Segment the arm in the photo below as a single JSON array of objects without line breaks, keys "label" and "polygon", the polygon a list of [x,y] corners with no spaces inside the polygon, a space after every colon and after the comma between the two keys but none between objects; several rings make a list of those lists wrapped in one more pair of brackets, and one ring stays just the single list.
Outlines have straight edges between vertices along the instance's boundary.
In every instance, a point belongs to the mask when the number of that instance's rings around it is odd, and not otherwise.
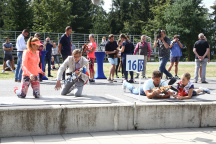
[{"label": "arm", "polygon": [[209,44],[209,49],[208,58],[208,62],[210,62],[210,46]]},{"label": "arm", "polygon": [[9,49],[4,46],[3,45],[3,50],[6,51],[10,51],[10,49]]},{"label": "arm", "polygon": [[93,46],[92,47],[89,51],[89,53],[92,53],[96,48],[97,47]]},{"label": "arm", "polygon": [[177,41],[181,49],[182,47],[183,49],[183,46],[180,42],[179,40]]},{"label": "arm", "polygon": [[138,51],[139,45],[139,44],[138,42],[135,48],[133,56],[134,54],[135,56]]},{"label": "arm", "polygon": [[208,47],[206,51],[207,52],[203,55],[203,59],[210,53],[210,49]]},{"label": "arm", "polygon": [[199,58],[200,57],[196,51],[196,48],[194,48],[193,51],[195,55]]},{"label": "arm", "polygon": [[125,46],[122,46],[121,50],[119,47],[116,49],[123,53],[125,49]]},{"label": "arm", "polygon": [[164,41],[166,40],[162,39],[162,41],[166,49],[170,48],[169,47],[169,44]]},{"label": "arm", "polygon": [[61,50],[62,44],[60,42],[58,45],[58,50],[59,54],[61,54]]},{"label": "arm", "polygon": [[147,43],[148,49],[149,55],[148,53],[148,58],[150,58],[151,54],[151,47],[149,43]]},{"label": "arm", "polygon": [[60,67],[57,74],[57,80],[59,80],[60,81],[63,73],[67,67],[68,67],[71,62],[69,61],[69,57],[67,57],[67,58]]},{"label": "arm", "polygon": [[185,99],[191,99],[193,91],[193,88],[189,89],[189,91],[188,96],[178,96],[179,101],[180,100]]},{"label": "arm", "polygon": [[27,48],[24,38],[24,37],[21,39],[19,40],[21,40],[20,45],[23,50]]},{"label": "arm", "polygon": [[[13,46],[11,46],[10,51],[13,51]],[[210,55],[210,54],[209,53],[209,55]]]}]

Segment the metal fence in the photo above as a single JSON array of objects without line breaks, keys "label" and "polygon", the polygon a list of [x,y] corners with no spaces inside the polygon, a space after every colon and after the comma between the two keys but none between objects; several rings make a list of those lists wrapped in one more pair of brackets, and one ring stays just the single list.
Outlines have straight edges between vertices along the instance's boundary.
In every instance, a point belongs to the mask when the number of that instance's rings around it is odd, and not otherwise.
[{"label": "metal fence", "polygon": [[[0,44],[2,47],[2,45],[5,41],[5,37],[9,37],[10,41],[13,45],[13,55],[16,61],[16,40],[18,36],[23,32],[21,31],[0,31]],[[39,33],[40,35],[40,40],[44,42],[47,37],[49,37],[51,41],[58,43],[63,33],[59,33],[43,32],[30,32],[27,38],[25,38],[26,42],[30,36],[34,36],[35,33]],[[83,45],[84,44],[88,41],[89,37],[89,34],[73,33],[71,35],[71,40],[76,47],[77,49],[81,49]],[[101,44],[103,36],[104,38],[105,36],[107,41],[108,39],[108,35],[110,34],[94,34],[95,38],[95,42],[96,42],[98,46],[96,50],[97,51],[104,51],[104,46],[105,45]],[[141,37],[141,35],[129,35],[131,42],[135,45],[140,41]],[[150,37],[146,36],[146,41],[150,43],[152,47],[152,57],[154,57],[158,54],[155,48],[153,48],[153,45]],[[0,51],[0,60],[2,63],[3,55],[3,50],[1,47]],[[119,35],[114,35],[116,41],[117,40],[119,39]]]}]

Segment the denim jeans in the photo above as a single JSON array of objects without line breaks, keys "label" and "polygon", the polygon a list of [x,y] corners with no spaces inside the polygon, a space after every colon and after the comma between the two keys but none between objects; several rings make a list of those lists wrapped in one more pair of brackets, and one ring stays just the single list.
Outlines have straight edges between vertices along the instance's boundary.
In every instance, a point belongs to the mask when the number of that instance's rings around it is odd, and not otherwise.
[{"label": "denim jeans", "polygon": [[140,91],[140,95],[146,95],[143,89],[143,85],[140,87],[136,88],[131,84],[125,81],[124,83],[123,83],[126,88],[129,89],[132,94],[139,95],[139,93]]},{"label": "denim jeans", "polygon": [[202,66],[202,70],[201,79],[202,82],[206,81],[206,76],[205,78],[206,74],[206,68],[208,60],[208,58],[204,58],[201,62],[199,59],[195,59],[195,78],[194,78],[197,83],[198,79],[198,75],[200,67],[200,64]]},{"label": "denim jeans", "polygon": [[159,58],[160,66],[159,65],[159,70],[161,73],[163,77],[163,73],[167,74],[166,75],[166,76],[171,77],[173,77],[171,73],[166,70],[166,65],[169,59],[169,57],[161,57],[163,58]]},{"label": "denim jeans", "polygon": [[15,73],[15,80],[17,80],[21,81],[22,75],[22,71],[23,73],[21,66],[22,68],[22,58],[23,52],[17,52],[17,58],[18,56],[17,63],[17,67]]},{"label": "denim jeans", "polygon": [[45,56],[44,67],[44,73],[46,68],[46,63],[48,63],[48,76],[52,75],[51,74],[51,56]]},{"label": "denim jeans", "polygon": [[[122,63],[124,72],[125,80],[128,80],[128,75],[128,71],[126,71],[126,55],[131,55],[129,54],[123,54],[122,59]],[[130,71],[129,74],[130,72],[131,79],[133,79],[133,71]]]}]

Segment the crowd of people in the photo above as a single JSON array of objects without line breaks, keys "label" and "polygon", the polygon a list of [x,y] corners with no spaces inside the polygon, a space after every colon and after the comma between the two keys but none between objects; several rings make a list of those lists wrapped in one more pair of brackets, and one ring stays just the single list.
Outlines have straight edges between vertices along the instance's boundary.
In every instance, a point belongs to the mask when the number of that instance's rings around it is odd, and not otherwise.
[{"label": "crowd of people", "polygon": [[[33,89],[33,94],[37,99],[40,95],[40,82],[45,74],[46,64],[48,64],[48,77],[52,77],[51,72],[52,69],[57,69],[55,66],[55,62],[57,62],[58,66],[57,82],[55,88],[57,90],[61,89],[61,96],[69,93],[73,90],[75,96],[81,96],[84,85],[89,82],[95,82],[94,77],[95,73],[94,69],[95,55],[95,50],[97,49],[97,45],[95,41],[95,36],[92,34],[89,35],[89,43],[82,46],[82,50],[76,48],[73,44],[70,37],[73,27],[67,26],[64,33],[61,37],[58,43],[51,41],[49,37],[47,37],[44,43],[40,40],[40,34],[36,33],[34,36],[29,38],[26,45],[24,38],[28,36],[29,31],[25,29],[22,32],[17,38],[16,46],[17,50],[17,66],[15,71],[14,67],[12,54],[13,46],[9,41],[9,37],[5,38],[5,43],[3,44],[4,56],[3,72],[5,72],[6,63],[9,59],[10,63],[10,67],[13,72],[15,72],[15,82],[21,82],[21,90],[15,87],[14,91],[18,97],[25,98],[30,83]],[[142,77],[146,80],[146,67],[147,63],[150,59],[151,53],[151,46],[146,40],[146,36],[142,34],[140,42],[137,43],[135,48],[128,35],[120,34],[118,41],[114,40],[114,35],[110,34],[107,42],[105,37],[101,38],[105,48],[105,52],[108,56],[108,60],[111,65],[108,78],[108,82],[117,82],[113,77],[119,78],[118,73],[120,67],[122,70],[123,85],[124,91],[126,87],[134,94],[140,94],[145,95],[149,98],[166,98],[175,94],[169,91],[165,93],[163,97],[159,97],[161,92],[160,89],[153,89],[156,87],[160,87],[167,86],[166,82],[162,80],[163,72],[168,80],[169,79],[174,83],[178,78],[178,64],[182,54],[181,50],[183,46],[179,39],[178,35],[174,36],[172,42],[166,35],[166,31],[161,30],[160,37],[155,36],[154,47],[159,47],[159,60],[160,62],[159,71],[154,71],[151,79],[145,82],[144,86],[139,88],[134,87],[129,83],[134,83],[133,71],[129,71],[130,79],[128,76],[128,72],[126,69],[126,55],[133,55],[142,55],[144,60],[144,70],[142,73]],[[194,44],[195,62],[195,76],[194,83],[197,83],[199,70],[200,70],[201,83],[207,83],[205,78],[206,72],[206,66],[210,59],[209,45],[204,35],[201,32],[198,36],[199,40]],[[191,90],[194,86],[190,80],[190,73],[185,73],[181,78],[178,88],[181,93],[178,93],[178,99],[185,99],[202,92],[210,93],[208,89],[201,88],[195,92]],[[44,67],[42,67],[42,51],[46,51],[44,63]],[[170,72],[170,71],[175,63],[175,77]],[[169,58],[171,63],[168,69],[165,68]],[[61,55],[63,62],[60,66],[59,56]],[[61,80],[64,80],[64,86],[61,88]],[[82,55],[85,53],[87,54],[87,59]],[[135,78],[138,78],[139,74],[138,72]],[[189,97],[183,97],[187,95]]]}]

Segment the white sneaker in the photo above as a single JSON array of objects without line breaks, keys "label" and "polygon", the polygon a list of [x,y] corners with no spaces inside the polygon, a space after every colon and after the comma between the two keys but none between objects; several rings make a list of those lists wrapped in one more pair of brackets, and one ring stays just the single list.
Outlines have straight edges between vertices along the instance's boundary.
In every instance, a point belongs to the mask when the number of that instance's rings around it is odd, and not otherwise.
[{"label": "white sneaker", "polygon": [[5,70],[2,70],[2,73],[5,73]]},{"label": "white sneaker", "polygon": [[202,90],[203,90],[204,93],[210,94],[210,90],[206,88],[200,87],[198,88]]},{"label": "white sneaker", "polygon": [[126,81],[127,80],[124,80],[122,86],[123,92],[126,92],[126,88],[124,84]]},{"label": "white sneaker", "polygon": [[15,70],[12,70],[13,73],[15,73]]}]

